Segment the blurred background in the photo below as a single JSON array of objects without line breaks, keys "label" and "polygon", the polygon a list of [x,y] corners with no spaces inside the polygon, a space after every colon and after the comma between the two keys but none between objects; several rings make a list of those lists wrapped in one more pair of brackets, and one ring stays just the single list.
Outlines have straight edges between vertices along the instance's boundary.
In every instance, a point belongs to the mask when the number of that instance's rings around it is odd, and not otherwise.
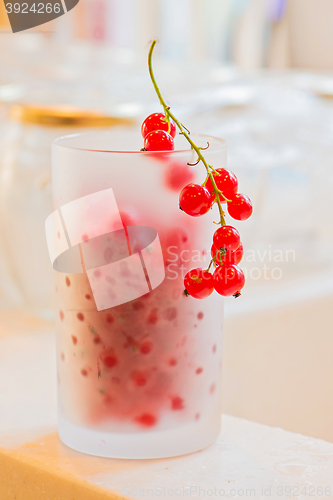
[{"label": "blurred background", "polygon": [[159,41],[155,54],[155,71],[163,92],[176,114],[191,130],[224,138],[228,143],[228,165],[239,176],[240,190],[251,197],[255,207],[254,216],[246,223],[240,223],[246,253],[242,264],[248,278],[246,290],[240,300],[226,300],[223,380],[224,388],[223,412],[333,441],[332,359],[333,339],[333,226],[332,222],[333,196],[333,2],[329,0],[282,0],[113,0],[81,0],[75,8],[64,16],[35,29],[12,35],[3,3],[0,7],[0,320],[1,334],[53,329],[53,278],[44,235],[44,220],[52,212],[50,162],[50,142],[54,137],[84,129],[139,125],[144,117],[159,108],[148,74],[146,59],[150,41],[155,37]]}]

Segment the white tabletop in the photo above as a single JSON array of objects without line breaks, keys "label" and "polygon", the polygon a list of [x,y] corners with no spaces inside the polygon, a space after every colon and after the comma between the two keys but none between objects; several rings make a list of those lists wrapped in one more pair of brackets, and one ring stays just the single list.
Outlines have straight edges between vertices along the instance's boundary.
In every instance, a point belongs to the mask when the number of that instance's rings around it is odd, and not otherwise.
[{"label": "white tabletop", "polygon": [[222,434],[214,445],[203,451],[182,457],[157,460],[119,460],[95,458],[75,452],[60,443],[56,435],[55,344],[53,332],[34,332],[33,328],[25,333],[18,331],[0,336],[0,455],[13,454],[20,460],[34,459],[43,467],[53,468],[55,476],[68,472],[72,479],[82,481],[83,488],[99,486],[100,495],[92,498],[115,498],[115,494],[131,498],[180,497],[200,498],[205,497],[238,498],[298,498],[317,497],[330,498],[333,494],[333,444],[320,440],[226,415],[222,416]]}]

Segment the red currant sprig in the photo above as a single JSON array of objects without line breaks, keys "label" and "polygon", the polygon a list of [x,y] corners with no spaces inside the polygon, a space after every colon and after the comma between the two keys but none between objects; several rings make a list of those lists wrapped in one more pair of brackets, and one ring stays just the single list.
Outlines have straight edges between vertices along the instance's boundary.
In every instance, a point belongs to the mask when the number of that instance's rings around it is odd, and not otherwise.
[{"label": "red currant sprig", "polygon": [[153,130],[145,136],[144,141],[144,150],[149,151],[159,151],[174,150],[174,141],[172,135],[167,132],[163,130]]},{"label": "red currant sprig", "polygon": [[231,199],[227,205],[228,212],[230,216],[237,220],[245,220],[249,218],[252,214],[253,210],[252,204],[250,198],[245,195],[238,193],[231,197]]},{"label": "red currant sprig", "polygon": [[213,244],[211,248],[211,255],[213,259],[216,266],[217,266],[225,264],[239,264],[243,257],[244,251],[242,243],[240,243],[239,248],[238,246],[237,250],[233,251],[228,250],[228,251],[224,253]]},{"label": "red currant sprig", "polygon": [[[221,203],[226,203],[231,197],[237,193],[238,187],[238,181],[236,175],[232,172],[223,168],[219,168],[215,171],[219,174],[217,176],[213,174],[215,182],[217,187],[223,194],[223,196],[219,195]],[[213,195],[214,189],[210,178],[209,177],[206,183],[206,187]]]},{"label": "red currant sprig", "polygon": [[179,200],[180,202],[180,208],[187,214],[195,217],[203,215],[207,213],[211,208],[214,202],[214,195],[210,193],[206,187],[200,185],[194,184],[189,184],[183,188],[180,194]]},{"label": "red currant sprig", "polygon": [[209,272],[201,269],[193,269],[187,273],[184,280],[185,288],[185,295],[190,295],[195,298],[200,299],[208,297],[212,293],[214,289],[213,279],[213,275]]},{"label": "red currant sprig", "polygon": [[245,277],[243,272],[237,265],[233,264],[225,264],[225,265],[217,267],[213,275],[213,281],[214,289],[220,294],[224,296],[228,296],[232,295],[238,297],[242,288],[244,287],[245,281]]},{"label": "red currant sprig", "polygon": [[158,131],[162,130],[170,134],[174,138],[176,134],[176,126],[174,122],[170,120],[168,121],[163,113],[153,113],[146,118],[142,124],[141,129],[141,133],[144,140],[148,134],[153,131]]},{"label": "red currant sprig", "polygon": [[[226,224],[222,204],[227,202],[227,209],[230,216],[237,220],[246,220],[252,213],[252,204],[249,198],[245,195],[238,193],[238,180],[234,173],[224,168],[215,169],[207,163],[202,151],[209,147],[209,142],[206,148],[197,146],[190,137],[190,133],[184,125],[178,121],[165,103],[155,79],[152,66],[152,55],[157,40],[153,40],[148,55],[148,64],[150,76],[164,113],[155,113],[147,117],[142,125],[141,130],[144,141],[144,151],[160,151],[173,150],[176,126],[189,143],[198,156],[195,165],[202,162],[206,170],[206,178],[202,185],[190,183],[185,186],[180,193],[179,202],[180,209],[190,216],[196,217],[206,214],[216,202],[220,216],[219,227],[213,235],[212,259],[207,270],[199,269],[193,269],[187,273],[184,280],[185,288],[185,295],[190,295],[195,298],[204,298],[209,296],[214,289],[221,295],[238,297],[245,283],[244,273],[237,265],[243,257],[243,246],[240,241],[239,232],[233,227]],[[216,268],[213,275],[209,272],[212,265]]]}]

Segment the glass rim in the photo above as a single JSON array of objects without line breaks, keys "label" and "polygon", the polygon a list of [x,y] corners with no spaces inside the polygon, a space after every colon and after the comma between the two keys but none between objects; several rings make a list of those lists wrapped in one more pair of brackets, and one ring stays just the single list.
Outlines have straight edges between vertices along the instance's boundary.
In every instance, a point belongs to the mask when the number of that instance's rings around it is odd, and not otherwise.
[{"label": "glass rim", "polygon": [[[119,131],[111,130],[107,131],[105,130],[101,131],[87,132],[80,132],[73,134],[67,134],[56,138],[52,140],[52,145],[62,148],[74,151],[82,151],[98,153],[136,154],[141,154],[149,156],[152,155],[174,155],[182,153],[187,154],[191,151],[190,147],[186,149],[181,149],[158,151],[125,150],[118,150],[114,149],[110,150],[102,149],[91,149],[91,148],[75,146],[66,144],[67,141],[80,137],[96,136],[102,134],[112,134],[121,133],[123,134],[134,133],[134,130],[123,130]],[[201,138],[208,142],[209,142],[209,148],[207,152],[219,152],[227,149],[227,143],[225,139],[220,138],[206,134],[191,133],[191,137]],[[138,132],[141,136],[140,131]]]}]

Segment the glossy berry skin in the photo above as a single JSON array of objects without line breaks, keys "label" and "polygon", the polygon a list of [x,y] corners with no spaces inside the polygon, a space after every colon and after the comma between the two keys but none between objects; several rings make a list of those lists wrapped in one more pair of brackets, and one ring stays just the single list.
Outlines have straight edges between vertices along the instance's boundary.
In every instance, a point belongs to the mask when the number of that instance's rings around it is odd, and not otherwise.
[{"label": "glossy berry skin", "polygon": [[[168,132],[168,128],[169,126],[167,121],[165,121],[165,115],[162,113],[153,113],[146,118],[142,124],[141,129],[141,133],[144,140],[148,133],[157,130],[162,130]],[[176,134],[176,126],[174,122],[170,119],[170,130],[169,134],[174,138]]]},{"label": "glossy berry skin", "polygon": [[216,248],[214,244],[212,245],[211,250],[211,254],[212,258],[215,257],[217,250],[219,254],[217,254],[215,263],[218,265],[229,264],[239,264],[243,257],[244,251],[242,243],[241,242],[239,246],[236,251],[230,252],[232,251],[227,251],[224,255]]},{"label": "glossy berry skin", "polygon": [[144,140],[144,149],[147,151],[161,151],[174,150],[174,141],[172,136],[166,132],[162,130],[156,130],[148,133]]},{"label": "glossy berry skin", "polygon": [[229,296],[233,295],[238,296],[245,283],[245,277],[243,272],[237,265],[233,264],[226,265],[220,266],[214,271],[213,280],[214,288],[219,294],[225,296]]},{"label": "glossy berry skin", "polygon": [[[231,199],[237,192],[238,188],[238,182],[237,178],[235,174],[229,170],[222,168],[218,168],[220,169],[216,169],[219,175],[212,173],[217,187],[224,195],[227,199]],[[207,189],[213,194],[213,187],[210,177],[206,184]],[[226,200],[220,195],[219,195],[221,203],[226,203]]]},{"label": "glossy berry skin", "polygon": [[217,249],[224,249],[228,250],[232,252],[236,250],[240,244],[240,235],[236,228],[227,225],[219,228],[215,231],[213,238],[213,243]]},{"label": "glossy berry skin", "polygon": [[193,297],[197,299],[203,299],[207,297],[212,293],[214,289],[213,282],[213,276],[211,273],[199,268],[193,269],[187,273],[184,279],[185,290],[185,294]]},{"label": "glossy berry skin", "polygon": [[231,202],[228,202],[227,206],[228,212],[230,216],[237,220],[246,220],[252,215],[253,209],[251,201],[248,196],[238,193],[231,198]]},{"label": "glossy berry skin", "polygon": [[187,214],[191,216],[196,217],[206,214],[212,206],[214,198],[211,194],[206,187],[196,184],[190,183],[183,188],[180,194],[179,200],[180,208]]}]

